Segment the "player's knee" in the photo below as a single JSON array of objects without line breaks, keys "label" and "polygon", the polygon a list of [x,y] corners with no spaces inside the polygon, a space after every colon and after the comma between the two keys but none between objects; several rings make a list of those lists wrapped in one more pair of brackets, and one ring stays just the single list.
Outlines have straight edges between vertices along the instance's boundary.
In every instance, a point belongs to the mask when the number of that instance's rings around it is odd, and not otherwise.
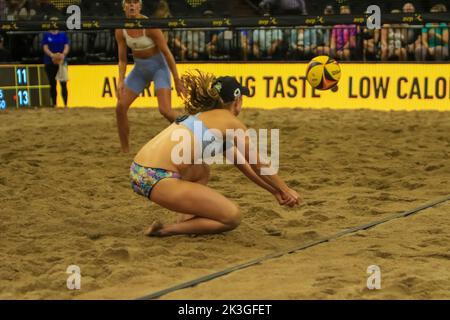
[{"label": "player's knee", "polygon": [[229,231],[230,230],[235,229],[241,223],[242,217],[239,207],[233,203],[230,203],[230,205],[228,209],[225,220],[223,221],[227,226]]},{"label": "player's knee", "polygon": [[118,115],[122,115],[127,113],[127,106],[120,100],[119,100],[116,106],[116,114]]}]

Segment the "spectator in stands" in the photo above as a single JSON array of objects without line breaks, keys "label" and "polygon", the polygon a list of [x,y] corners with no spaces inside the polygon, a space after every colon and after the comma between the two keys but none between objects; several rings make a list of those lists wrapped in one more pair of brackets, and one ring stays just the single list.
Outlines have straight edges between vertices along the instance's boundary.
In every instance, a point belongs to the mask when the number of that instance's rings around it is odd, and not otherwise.
[{"label": "spectator in stands", "polygon": [[178,60],[182,60],[182,61],[186,60],[188,49],[186,45],[182,42],[184,36],[183,34],[187,31],[174,30],[170,33],[169,40],[169,45],[174,55]]},{"label": "spectator in stands", "polygon": [[[62,64],[67,64],[67,60],[66,58],[70,49],[69,40],[65,32],[54,31],[44,33],[42,44],[44,54],[44,60],[45,68],[51,88],[50,87],[52,102],[52,106],[56,108],[57,100],[57,82],[56,77]],[[68,98],[67,81],[60,81],[64,106],[67,107]],[[52,17],[50,21],[57,21],[58,17]]]},{"label": "spectator in stands", "polygon": [[[174,30],[173,33],[173,40],[170,42],[174,50],[174,54],[182,60],[206,60],[208,56],[206,48],[207,42],[208,44],[209,33],[201,30]],[[205,17],[210,17],[212,13],[204,12],[203,15]]]},{"label": "spectator in stands", "polygon": [[62,12],[57,9],[50,1],[51,0],[33,0],[32,7],[35,12],[36,18],[46,20],[50,17],[58,17],[62,15]]},{"label": "spectator in stands", "polygon": [[157,4],[154,11],[153,16],[154,16],[158,18],[169,18],[172,16],[168,2],[164,0],[160,0]]},{"label": "spectator in stands", "polygon": [[[356,25],[352,24],[348,25],[342,24],[340,25],[335,25],[332,30],[331,39],[330,50],[332,55],[340,60],[350,60],[353,52],[356,47],[356,39],[357,29]],[[351,12],[350,7],[346,5],[340,6],[340,14],[350,14]]]},{"label": "spectator in stands", "polygon": [[197,30],[185,30],[180,32],[180,38],[181,42],[186,49],[187,47],[185,58],[191,60],[206,60],[207,56],[206,48],[207,38],[207,34],[205,31]]},{"label": "spectator in stands", "polygon": [[291,30],[290,35],[290,41],[289,45],[290,55],[296,59],[305,60],[311,59],[315,54],[317,46],[317,29],[313,27],[299,27],[299,28]]},{"label": "spectator in stands", "polygon": [[[422,29],[422,57],[433,60],[443,60],[448,58],[449,54],[449,31],[446,23],[442,22],[443,23],[427,23]],[[444,4],[437,4],[431,8],[430,13],[440,13],[448,11]]]},{"label": "spectator in stands", "polygon": [[358,43],[357,48],[359,44],[363,50],[362,52],[362,56],[365,60],[372,61],[379,59],[380,42],[381,34],[380,30],[376,29],[370,29],[365,27],[361,27],[360,32],[361,42]]},{"label": "spectator in stands", "polygon": [[5,12],[6,20],[10,21],[21,20],[27,20],[34,16],[36,13],[36,11],[30,8],[29,4],[27,0],[9,0],[5,3],[7,4]]},{"label": "spectator in stands", "polygon": [[161,18],[163,18],[161,19],[173,17],[172,16],[168,2],[164,0],[160,0],[157,4],[154,11],[153,16],[157,18]]},{"label": "spectator in stands", "polygon": [[[317,40],[316,41],[317,45],[316,54],[319,55],[330,55],[330,44],[331,32],[331,28],[327,27],[316,26],[316,30],[317,34],[316,36]],[[334,13],[334,9],[332,5],[327,5],[324,10],[324,15],[333,15]]]},{"label": "spectator in stands", "polygon": [[[381,60],[384,61],[390,60],[399,61],[406,61],[407,57],[406,30],[403,25],[399,24],[385,24],[381,32]],[[392,10],[391,13],[395,14],[400,13],[400,10]]]},{"label": "spectator in stands", "polygon": [[11,61],[11,55],[9,51],[9,50],[6,49],[4,45],[4,39],[2,35],[0,35],[0,63],[9,62]]},{"label": "spectator in stands", "polygon": [[306,5],[304,0],[264,0],[259,3],[259,7],[264,10],[272,13],[293,14],[300,14],[305,15],[307,14]]},{"label": "spectator in stands", "polygon": [[[421,26],[413,25],[406,25],[404,30],[406,39],[406,47],[408,58],[408,60],[414,60],[412,59],[420,60],[420,56],[422,53],[422,48],[421,30]],[[415,13],[415,8],[413,4],[409,2],[404,4],[402,9],[403,13]]]},{"label": "spectator in stands", "polygon": [[242,55],[242,59],[247,62],[249,55],[249,51],[250,53],[253,47],[253,43],[250,35],[252,31],[246,30],[241,30],[241,31],[238,36],[239,36],[238,43],[240,51],[241,49]]},{"label": "spectator in stands", "polygon": [[227,30],[223,31],[217,32],[212,35],[211,40],[207,45],[207,51],[210,58],[215,59],[221,59],[219,60],[229,59],[234,55],[232,54],[238,53],[234,49],[234,45],[236,38],[236,36],[241,45],[239,47],[242,51],[241,50],[243,60],[247,60],[247,51],[246,44],[248,31],[234,31]]},{"label": "spectator in stands", "polygon": [[[356,51],[355,58],[359,60],[370,61],[379,60],[380,44],[380,40],[381,34],[380,30],[376,29],[370,29],[364,26],[358,26],[357,28],[356,43],[357,41],[356,47]],[[371,12],[366,12],[366,14],[371,14]]]},{"label": "spectator in stands", "polygon": [[[162,19],[166,19],[172,17],[170,10],[169,4],[164,0],[160,0],[156,6],[155,10],[152,16],[156,18]],[[168,41],[169,39],[169,35],[168,31],[163,31],[163,33],[165,36]]]},{"label": "spectator in stands", "polygon": [[[174,56],[180,58],[178,59],[184,60],[187,52],[187,47],[182,44],[180,39],[179,32],[175,32],[163,31],[163,33],[167,40],[172,52]],[[158,18],[166,19],[172,17],[170,10],[169,4],[164,0],[160,0],[157,5],[154,14],[153,12],[153,17]]]},{"label": "spectator in stands", "polygon": [[6,20],[6,4],[5,0],[0,0],[0,21],[5,20]]},{"label": "spectator in stands", "polygon": [[282,47],[283,39],[283,33],[280,28],[272,27],[268,28],[263,27],[253,30],[253,36],[252,40],[253,46],[253,54],[256,59],[265,58],[271,59],[274,56],[280,56]]}]

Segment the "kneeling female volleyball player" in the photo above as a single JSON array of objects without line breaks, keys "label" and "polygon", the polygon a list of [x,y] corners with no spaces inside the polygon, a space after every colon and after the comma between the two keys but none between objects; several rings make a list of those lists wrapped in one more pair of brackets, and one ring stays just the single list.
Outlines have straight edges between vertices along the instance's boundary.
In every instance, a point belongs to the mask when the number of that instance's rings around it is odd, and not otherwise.
[{"label": "kneeling female volleyball player", "polygon": [[[195,75],[191,73],[181,77],[188,92],[185,102],[187,115],[178,117],[176,121],[147,143],[136,156],[130,170],[131,185],[134,191],[163,207],[182,214],[179,223],[164,225],[156,220],[144,233],[149,236],[166,236],[184,234],[201,234],[225,232],[236,228],[242,219],[239,208],[231,201],[216,191],[206,186],[209,178],[209,166],[202,161],[198,165],[194,154],[189,156],[191,162],[179,164],[172,159],[172,150],[180,143],[171,138],[176,130],[185,130],[195,148],[200,148],[204,151],[210,141],[204,142],[203,135],[209,128],[223,135],[217,139],[226,140],[226,130],[230,129],[247,131],[246,127],[237,117],[242,108],[242,95],[249,95],[249,89],[240,85],[236,79],[231,77],[217,78],[210,74],[206,74],[199,72]],[[262,163],[258,156],[255,164],[249,164],[250,148],[250,140],[247,136],[244,143],[234,141],[231,145],[235,157],[244,156],[245,160],[236,165],[250,180],[274,195],[280,205],[293,206],[299,204],[300,198],[298,194],[287,186],[278,175],[261,175],[261,169],[271,166]]]}]

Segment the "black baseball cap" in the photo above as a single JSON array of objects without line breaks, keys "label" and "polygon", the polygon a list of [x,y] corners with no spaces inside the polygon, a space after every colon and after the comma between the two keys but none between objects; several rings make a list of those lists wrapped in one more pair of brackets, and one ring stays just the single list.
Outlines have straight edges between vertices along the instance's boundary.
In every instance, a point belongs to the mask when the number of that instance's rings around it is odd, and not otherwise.
[{"label": "black baseball cap", "polygon": [[249,96],[250,92],[248,88],[241,85],[235,77],[226,76],[217,78],[212,87],[218,91],[220,96],[225,103],[229,103],[234,101],[242,95]]}]

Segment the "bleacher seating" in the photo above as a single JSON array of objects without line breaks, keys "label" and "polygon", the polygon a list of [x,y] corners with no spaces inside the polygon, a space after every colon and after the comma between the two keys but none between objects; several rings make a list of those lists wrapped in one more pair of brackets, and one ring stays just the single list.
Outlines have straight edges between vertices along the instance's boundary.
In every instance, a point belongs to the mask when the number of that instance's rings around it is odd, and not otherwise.
[{"label": "bleacher seating", "polygon": [[28,51],[26,55],[21,59],[23,63],[27,63],[29,64],[36,63],[40,63],[42,59],[43,51],[41,45],[43,37],[43,33],[39,33],[41,34],[34,35],[31,42],[32,44]]},{"label": "bleacher seating", "polygon": [[87,33],[79,32],[70,32],[68,34],[70,45],[70,52],[67,59],[69,63],[87,63],[87,55],[89,48],[89,36]]},{"label": "bleacher seating", "polygon": [[[300,28],[294,27],[284,29],[282,42],[277,45],[277,52],[272,55],[256,55],[252,53],[254,43],[251,35],[253,31],[249,30],[246,50],[242,49],[243,43],[239,30],[232,30],[233,36],[217,44],[209,45],[213,50],[208,53],[203,49],[202,54],[193,58],[189,55],[180,56],[180,44],[177,48],[173,31],[169,32],[169,45],[178,59],[209,60],[235,60],[246,59],[251,60],[290,59],[297,60],[310,58],[302,53],[301,55],[293,54],[291,49],[292,41],[291,29]],[[117,46],[114,35],[114,30],[101,30],[97,32],[68,32],[71,46],[71,51],[68,58],[70,63],[109,63],[117,61]],[[237,16],[236,10],[246,11],[247,15],[263,13],[256,7],[261,0],[175,0],[168,2],[171,9],[172,16],[177,17],[181,16],[188,17],[204,16],[206,11],[211,9],[216,16],[227,16],[230,12]],[[27,63],[38,63],[42,61],[43,52],[40,46],[42,34],[35,33],[8,34],[5,42],[15,61]],[[82,15],[90,17],[124,18],[122,0],[53,0],[48,0],[41,3],[48,5],[53,2],[52,11],[57,7],[64,11],[67,6],[78,3],[82,6]],[[356,14],[364,12],[369,4],[378,4],[385,13],[393,9],[400,9],[407,0],[395,0],[391,1],[377,0],[366,1],[346,0],[306,0],[308,13],[314,15],[323,13],[323,9],[329,4],[333,4],[337,15],[339,4],[351,3],[352,13]],[[351,53],[351,59],[362,60],[385,60],[381,54],[382,50],[380,37],[378,36],[375,44],[376,52],[365,54],[364,47],[367,40],[374,42],[374,36],[362,30],[356,34],[356,46]],[[428,12],[431,6],[444,0],[417,0],[413,2],[418,12]],[[160,0],[143,0],[143,14],[151,17]],[[200,46],[207,48],[212,39],[210,35],[219,32],[215,30],[206,30],[208,35]],[[409,47],[408,60],[433,60],[428,57],[418,58],[414,56],[415,46],[412,52]],[[47,19],[52,15],[38,13],[34,19]],[[193,46],[188,37],[181,44],[185,47]],[[307,41],[302,37],[293,36],[299,41]],[[131,51],[129,51],[129,60],[132,61]],[[322,44],[322,46],[329,47],[329,45]],[[418,34],[421,30],[419,25]],[[241,57],[245,53],[245,58]]]},{"label": "bleacher seating", "polygon": [[116,53],[117,47],[115,39],[110,31],[98,31],[94,36],[93,44],[90,47],[89,53],[87,53],[87,57],[88,61],[93,63],[102,62],[112,62],[116,60]]}]

